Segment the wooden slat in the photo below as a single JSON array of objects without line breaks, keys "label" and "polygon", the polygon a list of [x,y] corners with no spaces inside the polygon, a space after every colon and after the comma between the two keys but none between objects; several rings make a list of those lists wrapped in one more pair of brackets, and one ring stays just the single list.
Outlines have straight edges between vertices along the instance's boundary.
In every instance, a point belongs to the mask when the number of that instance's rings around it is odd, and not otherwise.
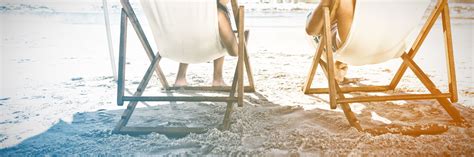
[{"label": "wooden slat", "polygon": [[238,98],[224,97],[198,96],[147,96],[135,97],[125,96],[123,99],[126,101],[175,101],[194,102],[206,101],[213,102],[236,102]]},{"label": "wooden slat", "polygon": [[[390,90],[389,86],[365,86],[361,87],[341,87],[341,92],[345,93],[358,92],[381,92]],[[327,88],[310,88],[307,93],[304,94],[327,94],[329,93],[329,89]]]},{"label": "wooden slat", "polygon": [[232,10],[233,13],[236,26],[237,28],[238,26],[239,21],[240,23],[238,16],[239,18],[238,13],[239,15],[238,6],[239,8],[238,4],[238,1],[236,0],[231,0],[231,4]]},{"label": "wooden slat", "polygon": [[337,104],[336,102],[337,96],[335,84],[336,84],[334,67],[333,52],[332,36],[331,27],[330,15],[330,11],[328,7],[323,7],[324,13],[324,29],[325,33],[324,33],[326,40],[325,41],[326,52],[328,67],[328,77],[329,93],[330,101],[329,99],[330,107],[331,109],[335,109],[337,108]]},{"label": "wooden slat", "polygon": [[117,91],[117,105],[122,107],[124,103],[123,98],[125,90],[125,72],[126,60],[127,32],[128,17],[127,16],[124,9],[122,9],[121,14],[120,35],[119,56],[118,70]]},{"label": "wooden slat", "polygon": [[317,69],[318,67],[319,61],[321,58],[323,51],[323,47],[324,49],[323,43],[325,43],[326,38],[323,37],[321,42],[318,44],[317,50],[314,55],[312,64],[308,73],[308,75],[304,84],[303,89],[302,89],[305,94],[310,94],[310,89],[312,85],[312,83],[316,74]]},{"label": "wooden slat", "polygon": [[358,97],[350,98],[338,99],[337,103],[348,103],[365,102],[369,102],[386,101],[405,100],[418,100],[429,99],[446,98],[452,96],[448,93],[444,93],[442,94],[412,94],[400,95],[380,96],[370,96]]},{"label": "wooden slat", "polygon": [[241,6],[239,8],[239,25],[238,23],[239,44],[238,51],[239,49],[238,56],[238,86],[237,90],[238,98],[238,106],[241,107],[243,106],[244,88],[244,82],[243,78],[244,72],[244,52],[245,44],[244,25],[244,8],[245,7]]},{"label": "wooden slat", "polygon": [[[230,122],[231,114],[233,111],[234,103],[232,102],[227,102],[227,105],[223,120],[222,127],[223,130],[228,130],[230,127]],[[236,89],[237,89],[238,77],[238,66],[236,66],[234,74],[231,88],[230,92],[229,97],[235,97]]]},{"label": "wooden slat", "polygon": [[[185,86],[183,87],[170,87],[166,90],[189,90],[206,91],[211,91],[226,92],[230,92],[232,90],[232,86],[215,86],[217,87],[211,86]],[[247,92],[253,92],[253,88],[250,86],[244,86],[244,91]]]},{"label": "wooden slat", "polygon": [[416,52],[417,52],[426,38],[430,31],[431,31],[432,27],[441,13],[444,7],[447,3],[447,0],[438,0],[438,2],[434,9],[433,10],[432,14],[430,14],[430,15],[427,22],[422,29],[422,33],[419,35],[415,41],[415,42],[411,49],[413,49],[415,53]]},{"label": "wooden slat", "polygon": [[183,137],[191,133],[194,133],[199,134],[204,133],[208,131],[208,128],[199,128],[179,127],[124,127],[117,131],[117,133],[124,134],[135,135],[139,135],[148,134],[153,132],[173,137]]},{"label": "wooden slat", "polygon": [[457,102],[458,100],[457,85],[455,69],[455,64],[453,51],[452,38],[452,37],[449,8],[448,4],[446,4],[441,15],[442,15],[442,21],[444,36],[444,41],[445,45],[447,69],[448,73],[449,91],[452,95],[451,96],[451,102]]},{"label": "wooden slat", "polygon": [[251,66],[249,57],[247,49],[247,43],[249,35],[249,31],[245,31],[245,35],[244,52],[244,63],[246,71],[249,84],[250,90],[247,92],[255,92],[255,86],[252,69]]},{"label": "wooden slat", "polygon": [[[227,105],[223,120],[222,127],[223,130],[227,130],[230,128],[230,124],[231,114],[233,111],[233,102],[228,102]],[[239,65],[237,65],[235,70],[232,84],[230,94],[229,96],[231,97],[235,97],[235,93],[237,88],[238,81],[238,77]],[[237,0],[231,0],[232,9],[233,15],[234,13],[234,18],[236,26],[238,29],[239,21],[239,15],[238,17],[239,12],[238,8],[238,4]]]},{"label": "wooden slat", "polygon": [[[427,21],[422,28],[420,33],[414,43],[411,49],[409,50],[408,54],[412,59],[415,56],[422,44],[431,30],[434,24],[442,11],[444,6],[447,1],[445,0],[439,0],[433,11],[431,13]],[[395,89],[398,84],[406,71],[408,67],[406,64],[402,63],[397,72],[394,76],[390,84],[391,89]]]},{"label": "wooden slat", "polygon": [[[224,130],[228,130],[230,127],[230,120],[232,112],[233,112],[234,102],[227,102],[226,110],[224,116],[222,124],[222,129]],[[236,90],[237,86],[237,79],[238,67],[237,65],[234,74],[233,80],[230,92],[229,97],[235,97]]]}]

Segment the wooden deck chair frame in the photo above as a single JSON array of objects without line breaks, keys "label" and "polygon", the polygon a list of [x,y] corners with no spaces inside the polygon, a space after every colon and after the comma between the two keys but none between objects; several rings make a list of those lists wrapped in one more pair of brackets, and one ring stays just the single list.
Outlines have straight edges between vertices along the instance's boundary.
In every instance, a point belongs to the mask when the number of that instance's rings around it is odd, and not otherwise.
[{"label": "wooden deck chair frame", "polygon": [[[201,101],[214,102],[227,102],[227,106],[222,125],[218,128],[226,131],[230,126],[230,118],[233,108],[234,103],[237,103],[239,107],[243,107],[244,92],[253,92],[255,91],[253,78],[246,46],[246,39],[249,32],[244,30],[244,6],[238,6],[237,0],[231,0],[232,9],[237,30],[237,37],[239,41],[238,50],[238,59],[232,83],[232,86],[220,87],[200,86],[178,87],[180,88],[170,87],[162,70],[159,64],[161,57],[159,53],[154,54],[148,41],[146,36],[132,7],[128,0],[121,0],[122,9],[121,14],[120,39],[118,72],[117,103],[121,107],[126,101],[130,102],[113,131],[114,133],[127,134],[145,134],[153,132],[174,136],[182,136],[191,133],[202,133],[206,132],[208,128],[172,127],[128,127],[126,126],[134,111],[138,102],[155,101],[170,101],[197,102]],[[131,23],[151,63],[148,68],[135,93],[131,96],[124,96],[125,86],[126,45],[127,41],[127,30],[128,20]],[[175,90],[193,90],[212,91],[229,92],[229,97],[193,96],[181,97],[173,96],[147,97],[141,96],[155,71],[162,85],[163,89],[168,91]],[[249,85],[244,87],[244,68],[246,69]]]},{"label": "wooden deck chair frame", "polygon": [[[470,127],[457,109],[451,104],[458,101],[457,89],[453,51],[451,29],[449,9],[447,0],[439,0],[427,20],[413,45],[409,51],[404,53],[401,57],[404,60],[402,64],[389,85],[383,86],[340,87],[335,79],[333,53],[333,48],[326,48],[331,46],[333,41],[331,41],[332,33],[331,35],[330,17],[334,16],[334,12],[337,8],[330,9],[329,7],[324,7],[324,23],[323,27],[324,31],[322,41],[317,48],[308,76],[303,87],[304,94],[329,94],[329,101],[331,109],[336,109],[337,105],[340,105],[350,125],[360,131],[368,132],[375,135],[387,133],[392,133],[409,135],[434,134],[438,134],[446,131],[447,127],[434,124],[429,124],[421,126],[403,126],[391,125],[383,127],[370,129],[363,129],[350,107],[349,103],[366,102],[406,100],[436,99],[452,118],[456,124],[461,126]],[[440,15],[441,15],[442,25],[444,33],[444,39],[447,62],[449,89],[449,93],[442,93],[422,70],[413,59]],[[430,94],[412,94],[381,96],[371,96],[346,98],[344,94],[355,92],[382,92],[392,90],[396,88],[407,69],[410,68],[425,87],[429,90]],[[328,88],[311,88],[312,83],[319,63],[328,81]],[[327,64],[321,58],[323,53],[326,53]]]}]

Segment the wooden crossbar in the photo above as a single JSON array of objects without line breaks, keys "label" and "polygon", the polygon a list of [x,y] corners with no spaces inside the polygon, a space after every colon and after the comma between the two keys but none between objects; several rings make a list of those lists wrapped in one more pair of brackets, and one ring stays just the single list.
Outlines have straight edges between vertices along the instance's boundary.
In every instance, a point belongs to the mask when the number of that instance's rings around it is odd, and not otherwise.
[{"label": "wooden crossbar", "polygon": [[[341,92],[345,93],[358,92],[381,92],[390,90],[390,87],[388,86],[365,86],[363,87],[341,87]],[[304,93],[306,94],[325,94],[329,92],[329,89],[327,88],[310,88],[312,89],[308,89],[308,91]]]},{"label": "wooden crossbar", "polygon": [[196,102],[206,101],[211,102],[237,102],[237,98],[235,97],[222,97],[210,96],[206,97],[198,96],[187,96],[189,97],[181,96],[148,96],[134,97],[130,97],[126,96],[122,99],[125,101],[177,101]]},{"label": "wooden crossbar", "polygon": [[[210,91],[225,92],[229,92],[232,90],[232,86],[186,86],[182,87],[170,87],[165,90],[187,90],[194,91],[192,90],[201,91]],[[255,89],[251,86],[244,86],[244,91],[247,92],[255,92]]]},{"label": "wooden crossbar", "polygon": [[447,93],[442,93],[444,94],[410,94],[400,95],[380,96],[365,96],[350,98],[339,99],[338,98],[337,103],[348,103],[367,102],[388,101],[405,100],[424,100],[429,99],[446,98],[451,97],[451,94]]}]

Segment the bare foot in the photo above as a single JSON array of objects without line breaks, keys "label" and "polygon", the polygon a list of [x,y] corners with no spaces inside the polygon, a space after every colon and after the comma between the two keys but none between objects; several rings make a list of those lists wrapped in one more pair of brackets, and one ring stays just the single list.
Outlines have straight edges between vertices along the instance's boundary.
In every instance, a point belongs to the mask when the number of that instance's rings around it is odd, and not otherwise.
[{"label": "bare foot", "polygon": [[335,78],[338,83],[343,83],[345,79],[345,78],[346,73],[347,75],[348,65],[339,61],[336,61],[335,66]]},{"label": "bare foot", "polygon": [[212,86],[217,87],[227,86],[227,84],[222,80],[214,80],[212,84]]},{"label": "bare foot", "polygon": [[357,78],[344,78],[344,81],[340,83],[343,84],[355,84],[361,82],[359,81],[363,79]]},{"label": "bare foot", "polygon": [[177,79],[175,82],[174,86],[177,87],[183,87],[188,85],[187,81],[185,80],[187,79]]}]

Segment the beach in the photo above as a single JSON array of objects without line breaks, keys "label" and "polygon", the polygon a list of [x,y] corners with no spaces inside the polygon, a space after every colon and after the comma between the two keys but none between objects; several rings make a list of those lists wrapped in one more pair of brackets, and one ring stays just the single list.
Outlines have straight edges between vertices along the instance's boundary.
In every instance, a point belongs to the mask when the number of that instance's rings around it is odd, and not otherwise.
[{"label": "beach", "polygon": [[[410,136],[394,134],[373,135],[351,128],[341,109],[329,110],[328,95],[305,95],[301,90],[310,67],[315,49],[308,41],[304,31],[307,10],[315,5],[294,5],[300,9],[248,6],[245,26],[250,30],[248,51],[256,85],[256,92],[245,94],[244,107],[236,107],[232,115],[232,127],[227,131],[212,129],[221,123],[226,107],[226,103],[198,102],[154,102],[140,103],[128,126],[203,126],[212,128],[204,134],[192,134],[178,139],[155,133],[137,136],[114,134],[110,133],[126,107],[116,105],[117,86],[112,75],[103,15],[100,1],[85,1],[65,4],[59,1],[0,1],[0,156],[81,154],[100,155],[199,155],[311,156],[346,155],[360,156],[367,155],[416,156],[426,155],[437,156],[474,156],[474,129],[453,125],[449,116],[440,104],[434,100],[400,101],[357,103],[350,105],[364,128],[371,128],[387,124],[413,125],[434,123],[449,127],[447,132],[437,135]],[[474,125],[474,53],[473,49],[474,27],[474,3],[452,3],[452,29],[459,99],[455,105],[470,125]],[[442,28],[441,22],[436,22],[415,60],[442,92],[449,90]],[[365,66],[350,66],[347,77],[356,80],[352,85],[383,85],[388,84],[402,62],[400,58],[380,64]],[[136,35],[130,30],[128,49],[126,87],[130,92],[134,92],[150,63]],[[212,62],[190,65],[187,79],[192,85],[210,85],[212,77]],[[402,80],[397,90],[381,94],[423,93],[428,91],[409,70]],[[120,9],[118,3],[111,3],[111,18],[114,49],[118,55]],[[179,64],[166,58],[159,62],[170,84],[174,81]],[[225,81],[230,85],[237,59],[233,57],[226,57],[224,68]],[[144,96],[163,95],[158,77],[153,76]],[[319,68],[313,84],[322,87],[328,82]],[[144,26],[146,35],[152,40],[150,29]],[[207,95],[200,91],[190,95]],[[145,19],[142,13],[138,13],[139,19]],[[361,96],[366,94],[356,93],[351,96]],[[151,46],[156,51],[156,44]]]}]

